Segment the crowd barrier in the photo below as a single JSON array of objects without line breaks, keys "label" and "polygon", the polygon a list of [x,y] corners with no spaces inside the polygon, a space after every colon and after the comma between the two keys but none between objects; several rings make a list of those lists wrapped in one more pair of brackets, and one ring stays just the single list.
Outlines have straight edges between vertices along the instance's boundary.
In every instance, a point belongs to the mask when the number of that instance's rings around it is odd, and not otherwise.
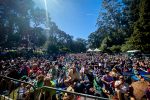
[{"label": "crowd barrier", "polygon": [[[22,99],[24,95],[24,91],[25,93],[24,89],[28,89],[25,91],[28,91],[29,95],[32,91],[34,94],[35,88],[32,84],[31,84],[27,82],[19,80],[12,78],[2,75],[0,75],[0,100],[22,100]],[[31,88],[33,89],[31,90],[26,88],[20,85],[23,84],[25,85],[23,86],[27,86]],[[29,99],[32,100],[34,99]],[[36,95],[35,93],[34,95]]]},{"label": "crowd barrier", "polygon": [[[30,86],[30,89],[26,90],[27,92],[28,90],[27,94],[31,94],[30,95],[28,98],[25,99],[32,100],[37,100],[39,99],[38,96],[41,92],[43,95],[43,96],[42,100],[53,100],[52,97],[54,95],[50,95],[52,96],[48,99],[46,97],[45,93],[48,92],[50,93],[51,91],[55,91],[55,95],[57,100],[62,100],[63,98],[63,96],[66,92],[69,96],[70,95],[74,96],[74,100],[110,100],[107,98],[105,98],[91,95],[80,93],[67,91],[65,90],[51,87],[45,86],[42,87],[37,89],[31,84],[26,82],[15,79],[1,75],[0,76],[0,80],[6,80],[8,82],[13,82],[19,84],[18,86],[19,87],[15,86],[17,84],[14,84],[14,86],[12,85],[13,88],[16,87],[18,88],[17,89],[10,91],[12,92],[8,94],[6,93],[7,94],[4,93],[5,91],[0,90],[0,100],[24,100],[22,95],[23,93],[23,91],[19,91],[20,88],[22,88],[20,84],[22,83],[26,85],[24,86]],[[0,84],[0,88],[1,86],[3,84]],[[32,91],[31,89],[32,87]],[[32,97],[31,95],[32,94]]]}]

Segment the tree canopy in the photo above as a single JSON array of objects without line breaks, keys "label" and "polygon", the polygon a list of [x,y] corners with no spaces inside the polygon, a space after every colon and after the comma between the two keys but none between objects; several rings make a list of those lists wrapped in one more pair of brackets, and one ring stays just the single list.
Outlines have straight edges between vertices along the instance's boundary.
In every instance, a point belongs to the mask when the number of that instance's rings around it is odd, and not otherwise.
[{"label": "tree canopy", "polygon": [[150,4],[149,0],[141,0],[140,2],[139,15],[139,19],[135,22],[134,26],[133,33],[124,46],[126,46],[123,48],[130,49],[135,49],[142,50],[144,52],[149,52],[150,46],[150,40],[149,42],[150,34],[150,10],[148,8],[150,5]]},{"label": "tree canopy", "polygon": [[[48,52],[49,53],[68,52],[85,52],[86,50],[86,46],[85,41],[84,39],[80,39],[74,40],[73,37],[68,34],[60,29],[58,27],[55,22],[51,21],[51,17],[49,15],[50,15],[50,13],[47,17],[45,13],[46,13],[45,9],[43,9],[36,7],[33,1],[34,0],[0,0],[0,47],[4,49],[4,48],[8,48],[9,49],[22,47],[35,49],[40,48],[45,48]],[[80,49],[75,49],[73,48],[77,47]]]},{"label": "tree canopy", "polygon": [[102,9],[100,9],[99,15],[97,19],[97,30],[96,30],[90,34],[87,41],[81,38],[75,39],[70,35],[59,28],[56,23],[51,20],[50,14],[46,15],[45,9],[42,9],[35,6],[33,0],[0,0],[0,48],[4,49],[5,48],[9,48],[9,49],[22,47],[35,49],[40,48],[44,48],[49,53],[73,52],[85,52],[87,47],[94,48],[99,48],[104,51],[109,52],[107,51],[117,52],[126,51],[130,49],[138,49],[144,52],[149,52],[150,46],[150,40],[149,42],[150,34],[150,12],[149,8],[150,4],[150,0],[102,0]]},{"label": "tree canopy", "polygon": [[143,51],[144,52],[149,52],[149,48],[150,42],[148,41],[150,32],[149,30],[150,24],[150,18],[149,13],[150,15],[150,10],[148,9],[150,5],[150,1],[148,0],[121,0],[123,1],[117,0],[102,0],[102,8],[100,11],[99,16],[97,21],[97,25],[98,27],[96,31],[90,34],[88,40],[91,47],[93,46],[94,47],[99,48],[104,51],[110,51],[115,52],[126,51],[130,49],[138,49]]}]

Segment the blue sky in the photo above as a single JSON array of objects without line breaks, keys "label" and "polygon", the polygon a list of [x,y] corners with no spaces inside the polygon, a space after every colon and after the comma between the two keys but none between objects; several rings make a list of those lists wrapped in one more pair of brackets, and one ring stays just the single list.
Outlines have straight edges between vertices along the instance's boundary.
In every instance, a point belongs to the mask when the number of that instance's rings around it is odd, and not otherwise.
[{"label": "blue sky", "polygon": [[[75,38],[82,38],[87,39],[89,34],[94,31],[96,30],[96,22],[100,8],[101,2],[101,0],[47,0],[48,12],[49,12],[52,19],[60,29],[66,32],[66,33],[71,35]],[[35,4],[41,8],[44,8],[45,10],[44,1],[44,0],[34,0]]]}]

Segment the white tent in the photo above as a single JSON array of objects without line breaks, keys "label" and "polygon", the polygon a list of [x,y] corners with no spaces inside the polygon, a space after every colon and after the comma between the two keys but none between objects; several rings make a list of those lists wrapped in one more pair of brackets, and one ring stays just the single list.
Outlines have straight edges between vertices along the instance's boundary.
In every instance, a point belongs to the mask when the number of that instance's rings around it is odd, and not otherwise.
[{"label": "white tent", "polygon": [[127,51],[127,53],[133,53],[140,52],[140,50],[131,50]]},{"label": "white tent", "polygon": [[100,51],[97,47],[94,51],[96,52],[100,52],[101,50]]},{"label": "white tent", "polygon": [[87,51],[88,52],[92,52],[93,50],[89,48]]}]

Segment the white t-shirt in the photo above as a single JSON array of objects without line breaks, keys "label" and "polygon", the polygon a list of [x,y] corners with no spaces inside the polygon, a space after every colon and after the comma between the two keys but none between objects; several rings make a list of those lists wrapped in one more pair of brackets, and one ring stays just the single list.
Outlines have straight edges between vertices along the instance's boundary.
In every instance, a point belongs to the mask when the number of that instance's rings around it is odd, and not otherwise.
[{"label": "white t-shirt", "polygon": [[[115,91],[120,90],[122,94],[123,93],[126,93],[129,89],[129,88],[128,84],[124,83],[117,88],[115,88]],[[119,85],[121,82],[120,80],[119,80],[115,82],[115,86]]]}]

